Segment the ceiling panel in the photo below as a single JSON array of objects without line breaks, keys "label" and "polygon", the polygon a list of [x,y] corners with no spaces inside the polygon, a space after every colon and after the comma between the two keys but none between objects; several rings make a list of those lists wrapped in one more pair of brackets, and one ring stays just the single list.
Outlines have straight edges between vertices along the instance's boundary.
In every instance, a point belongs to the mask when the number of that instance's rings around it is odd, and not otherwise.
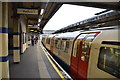
[{"label": "ceiling panel", "polygon": [[37,9],[39,10],[38,15],[24,15],[26,16],[28,20],[32,20],[28,22],[30,23],[28,24],[33,24],[33,25],[38,23],[38,18],[40,17],[39,14],[41,10],[41,9],[45,9],[45,11],[42,17],[40,24],[42,25],[39,27],[43,29],[44,27],[50,19],[57,11],[63,4],[69,4],[83,6],[94,7],[98,8],[109,9],[120,10],[120,2],[19,2],[19,3],[17,2],[15,3],[13,3],[13,8],[14,14],[16,14],[16,10],[18,7],[25,8]]}]

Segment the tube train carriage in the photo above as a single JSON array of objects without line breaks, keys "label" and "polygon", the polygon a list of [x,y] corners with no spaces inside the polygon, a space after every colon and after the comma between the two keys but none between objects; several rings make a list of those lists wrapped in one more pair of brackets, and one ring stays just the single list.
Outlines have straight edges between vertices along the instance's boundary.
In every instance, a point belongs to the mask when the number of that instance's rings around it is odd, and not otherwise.
[{"label": "tube train carriage", "polygon": [[[85,79],[91,79],[104,78],[108,78],[114,80],[111,78],[118,79],[120,78],[120,41],[118,36],[120,28],[119,29],[120,15],[118,11],[118,13],[114,12],[118,16],[117,19],[109,20],[112,22],[104,22],[103,22],[104,24],[107,23],[107,25],[103,25],[102,28],[98,28],[91,25],[90,29],[64,33],[54,34],[46,36],[43,37],[42,40],[43,45],[47,48],[46,49],[50,51],[50,53],[63,68],[74,78]],[[106,18],[107,20],[109,15],[112,15],[113,11],[112,13],[106,16],[105,17],[108,17]],[[94,19],[98,19],[100,18],[96,18]],[[85,21],[82,21],[79,23],[83,22]],[[102,15],[98,16],[99,17]],[[100,19],[102,22],[101,18]],[[111,26],[109,27],[106,26]],[[117,23],[116,21],[117,20]]]},{"label": "tube train carriage", "polygon": [[46,48],[50,51],[52,56],[57,60],[59,64],[62,64],[62,67],[68,72],[75,78],[113,78],[120,78],[120,42],[118,38],[118,32],[120,29],[119,30],[118,26],[114,26],[111,28],[102,28],[86,31],[80,31],[70,32],[59,34],[55,34],[47,36],[42,38],[42,42]]}]

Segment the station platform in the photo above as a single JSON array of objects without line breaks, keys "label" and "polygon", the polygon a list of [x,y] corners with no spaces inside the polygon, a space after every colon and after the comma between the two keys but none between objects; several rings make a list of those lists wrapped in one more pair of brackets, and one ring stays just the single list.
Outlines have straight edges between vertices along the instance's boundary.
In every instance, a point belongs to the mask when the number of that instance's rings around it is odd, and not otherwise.
[{"label": "station platform", "polygon": [[59,79],[61,78],[54,68],[45,54],[41,46],[40,47],[41,43],[40,42],[34,45],[35,46],[30,46],[25,52],[25,53],[21,55],[21,62],[18,64],[14,64],[12,60],[12,55],[10,58],[10,64],[9,62],[10,68],[10,79],[17,78],[22,78],[37,79],[47,78],[50,79],[55,79],[53,78]]}]

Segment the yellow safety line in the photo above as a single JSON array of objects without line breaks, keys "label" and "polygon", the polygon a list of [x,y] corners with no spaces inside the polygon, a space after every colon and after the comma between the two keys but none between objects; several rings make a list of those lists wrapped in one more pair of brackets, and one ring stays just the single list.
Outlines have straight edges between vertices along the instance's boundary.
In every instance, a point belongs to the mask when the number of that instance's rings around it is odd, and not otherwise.
[{"label": "yellow safety line", "polygon": [[61,78],[63,79],[64,77],[56,66],[53,62],[49,57],[45,50],[45,48],[44,50],[42,46],[42,48],[49,61],[52,65]]}]

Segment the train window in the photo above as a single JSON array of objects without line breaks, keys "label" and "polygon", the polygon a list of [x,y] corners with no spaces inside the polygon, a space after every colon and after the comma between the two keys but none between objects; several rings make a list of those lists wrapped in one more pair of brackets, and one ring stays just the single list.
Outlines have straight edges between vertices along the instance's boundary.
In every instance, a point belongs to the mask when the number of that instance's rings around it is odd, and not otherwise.
[{"label": "train window", "polygon": [[65,51],[66,45],[66,41],[63,42],[64,45],[63,46]]},{"label": "train window", "polygon": [[80,57],[81,55],[80,60],[87,62],[89,61],[89,54],[91,42],[92,42],[96,35],[96,33],[89,33],[91,34],[87,34],[84,38],[83,40],[82,51],[82,55],[81,53]]},{"label": "train window", "polygon": [[48,39],[46,39],[46,43],[48,44]]},{"label": "train window", "polygon": [[60,44],[60,49],[63,50],[64,50],[64,41],[61,41]]},{"label": "train window", "polygon": [[77,45],[78,41],[75,41],[73,52],[73,56],[76,57],[77,57],[78,51],[78,43]]},{"label": "train window", "polygon": [[81,58],[79,58],[83,61],[84,61],[88,62],[89,58],[89,53],[90,47],[90,43],[84,42],[82,46],[82,51]]},{"label": "train window", "polygon": [[65,52],[68,53],[69,43],[69,41],[66,41],[65,46]]},{"label": "train window", "polygon": [[68,39],[62,38],[62,40],[66,40]]},{"label": "train window", "polygon": [[61,40],[58,40],[57,47],[59,49],[61,49]]},{"label": "train window", "polygon": [[69,48],[69,41],[66,41],[66,48]]},{"label": "train window", "polygon": [[120,49],[116,48],[108,47],[101,47],[100,50],[98,64],[98,68],[106,72],[119,78],[120,78]]},{"label": "train window", "polygon": [[50,45],[50,39],[48,37],[46,41],[48,45],[49,43]]},{"label": "train window", "polygon": [[58,48],[58,40],[55,40],[55,47]]},{"label": "train window", "polygon": [[48,40],[48,44],[50,44],[50,37]]}]

